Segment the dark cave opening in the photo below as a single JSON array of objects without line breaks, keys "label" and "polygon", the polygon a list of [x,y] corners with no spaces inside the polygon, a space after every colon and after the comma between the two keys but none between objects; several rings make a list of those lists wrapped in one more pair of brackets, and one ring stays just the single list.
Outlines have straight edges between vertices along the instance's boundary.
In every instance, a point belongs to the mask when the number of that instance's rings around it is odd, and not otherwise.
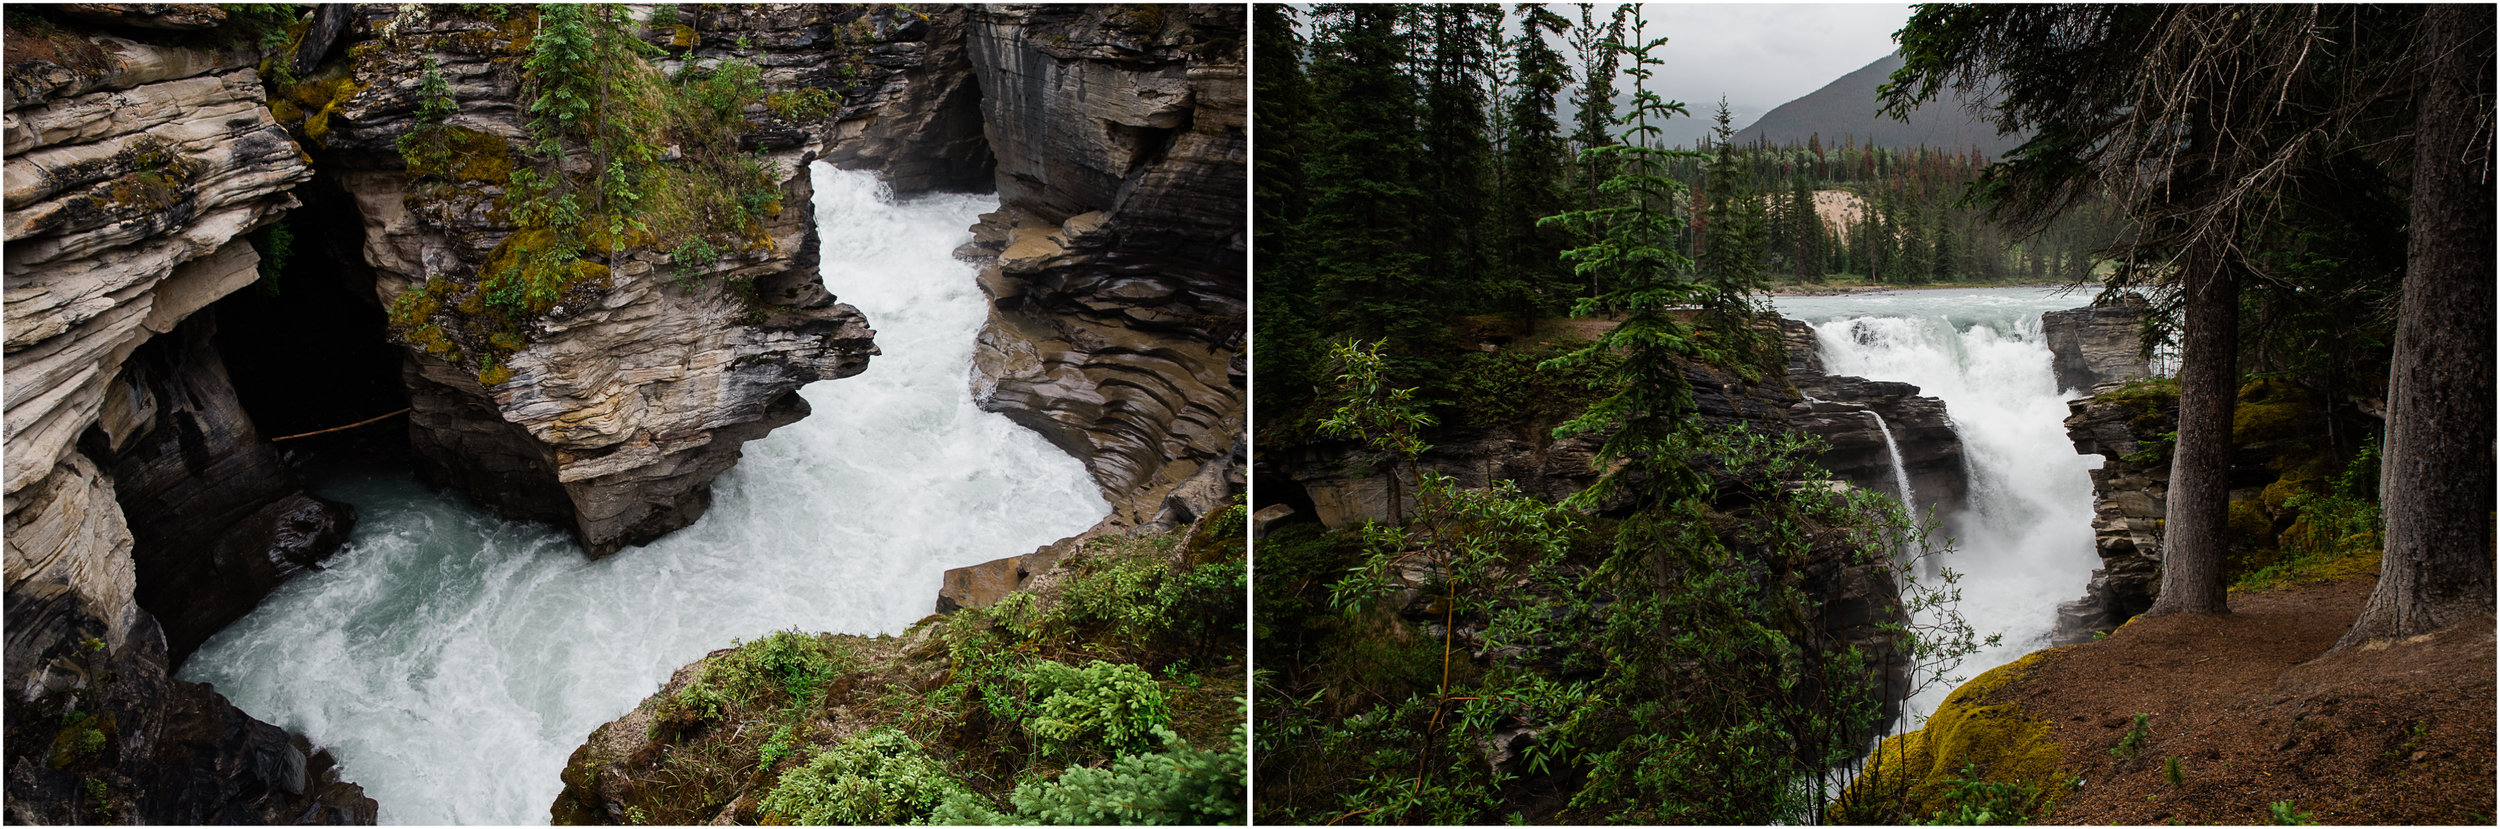
[{"label": "dark cave opening", "polygon": [[333,180],[322,176],[296,188],[302,206],[253,238],[267,265],[276,247],[287,249],[279,268],[265,272],[261,284],[231,294],[212,306],[217,318],[216,346],[224,356],[239,400],[263,438],[285,438],[382,418],[369,424],[275,443],[295,467],[313,462],[404,466],[408,447],[405,415],[394,415],[410,406],[400,375],[403,352],[388,339],[386,314],[374,290],[374,272],[364,259],[365,227],[354,202]]}]

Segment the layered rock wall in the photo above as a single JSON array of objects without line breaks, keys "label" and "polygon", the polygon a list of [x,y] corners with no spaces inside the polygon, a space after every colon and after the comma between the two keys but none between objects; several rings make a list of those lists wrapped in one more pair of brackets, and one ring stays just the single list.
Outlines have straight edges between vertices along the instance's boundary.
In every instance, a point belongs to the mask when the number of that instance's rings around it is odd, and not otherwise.
[{"label": "layered rock wall", "polygon": [[[645,542],[693,522],[708,504],[710,481],[738,459],[740,445],[808,413],[795,390],[812,381],[856,375],[876,351],[866,318],[853,307],[836,303],[818,279],[807,163],[822,152],[820,131],[760,105],[750,108],[742,144],[770,164],[782,209],[764,220],[760,243],[689,275],[668,251],[621,249],[605,255],[606,279],[564,295],[549,313],[526,322],[525,344],[502,359],[500,377],[436,349],[409,342],[410,429],[421,472],[507,514],[565,525],[593,557]],[[365,255],[386,302],[408,291],[475,284],[499,245],[516,230],[503,180],[491,172],[411,175],[397,156],[397,141],[417,125],[418,85],[430,67],[447,81],[457,108],[444,123],[503,144],[496,151],[518,158],[528,137],[520,64],[534,23],[436,7],[373,8],[347,27],[341,95],[297,127],[325,144],[319,158],[356,198],[368,229]],[[901,30],[909,12],[790,6],[682,8],[680,23],[644,32],[673,50],[661,69],[740,58],[759,65],[766,90],[789,91],[824,79],[856,45],[844,33]],[[753,298],[732,288],[753,284]]]},{"label": "layered rock wall", "polygon": [[[231,408],[231,393],[191,319],[211,302],[256,280],[259,257],[243,236],[296,204],[287,189],[311,175],[303,153],[263,107],[256,49],[243,46],[172,46],[98,32],[13,9],[6,34],[5,167],[6,532],[8,813],[12,822],[369,822],[375,807],[300,740],[249,718],[203,686],[171,680],[167,634],[152,610],[175,615],[179,640],[196,645],[191,601],[160,602],[157,587],[177,583],[202,605],[252,603],[274,580],[198,578],[216,558],[267,563],[270,536],[291,526],[293,512],[268,507],[304,497]],[[200,8],[134,4],[87,9],[125,26],[153,20],[179,28],[214,27],[223,17]],[[304,539],[296,554],[315,559],[336,545],[334,539]],[[234,480],[180,478],[208,470],[237,473]]]},{"label": "layered rock wall", "polygon": [[1244,437],[1246,290],[1244,197],[1246,185],[1245,8],[1233,5],[1109,6],[1000,5],[974,11],[968,40],[970,60],[980,82],[988,142],[996,154],[1001,209],[977,227],[975,255],[995,260],[980,282],[994,303],[975,355],[975,393],[984,408],[1005,413],[1085,461],[1114,507],[1113,526],[1171,526],[1204,514],[1241,486],[1239,466],[1226,460]]},{"label": "layered rock wall", "polygon": [[2094,490],[2094,546],[2103,564],[2093,572],[2084,597],[2061,604],[2052,643],[2061,645],[2089,641],[2095,632],[2106,632],[2150,608],[2159,591],[2161,579],[2160,548],[2170,467],[2165,437],[2176,430],[2177,403],[2175,390],[2117,394],[2116,387],[2101,387],[2096,394],[2070,401],[2066,427],[2077,453],[2102,455],[2102,466],[2090,472]]}]

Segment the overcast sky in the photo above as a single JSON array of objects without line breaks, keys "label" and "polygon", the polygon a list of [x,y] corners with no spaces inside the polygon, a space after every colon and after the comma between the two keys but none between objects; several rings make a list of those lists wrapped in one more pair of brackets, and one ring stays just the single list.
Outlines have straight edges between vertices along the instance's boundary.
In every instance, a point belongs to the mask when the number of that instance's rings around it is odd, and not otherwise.
[{"label": "overcast sky", "polygon": [[[1788,5],[1784,4],[1645,4],[1650,34],[1670,38],[1657,56],[1666,61],[1655,76],[1662,98],[1684,101],[1695,118],[1670,121],[1665,140],[1690,146],[1708,131],[1709,120],[1721,95],[1727,97],[1734,127],[1740,130],[1774,107],[1807,94],[1894,51],[1891,36],[1910,16],[1907,4]],[[1558,5],[1553,8],[1576,22],[1576,10]]]}]

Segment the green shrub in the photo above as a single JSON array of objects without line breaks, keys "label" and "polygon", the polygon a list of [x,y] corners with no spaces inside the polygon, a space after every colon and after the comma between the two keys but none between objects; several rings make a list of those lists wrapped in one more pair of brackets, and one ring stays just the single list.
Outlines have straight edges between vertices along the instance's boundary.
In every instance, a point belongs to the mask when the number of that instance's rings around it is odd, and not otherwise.
[{"label": "green shrub", "polygon": [[928,823],[933,814],[950,801],[972,798],[972,793],[948,774],[944,766],[927,755],[919,744],[896,729],[880,728],[840,743],[816,755],[806,764],[783,774],[759,805],[770,822],[810,825],[919,825]]},{"label": "green shrub", "polygon": [[935,822],[965,825],[1026,823],[1048,825],[1221,825],[1242,823],[1246,802],[1246,766],[1247,724],[1235,733],[1235,748],[1227,750],[1200,749],[1168,733],[1163,752],[1123,756],[1107,767],[1074,767],[1052,780],[1020,783],[1010,798],[1016,813],[1010,816],[983,808],[966,798],[942,809]]},{"label": "green shrub", "polygon": [[2138,713],[2118,744],[2108,751],[2113,756],[2132,760],[2140,753],[2143,743],[2149,736],[2148,722],[2151,715],[2147,713]]},{"label": "green shrub", "polygon": [[1129,664],[1110,664],[1096,659],[1081,669],[1047,659],[1032,666],[1027,678],[1036,713],[1025,724],[1048,753],[1071,758],[1095,755],[1112,757],[1149,749],[1160,735],[1167,734],[1170,717],[1162,690],[1145,670]]},{"label": "green shrub", "polygon": [[823,638],[793,631],[778,631],[751,642],[737,644],[727,653],[712,659],[696,679],[662,702],[650,728],[658,735],[681,733],[743,708],[769,708],[774,698],[805,702],[824,682],[853,668],[851,654],[830,648]]}]

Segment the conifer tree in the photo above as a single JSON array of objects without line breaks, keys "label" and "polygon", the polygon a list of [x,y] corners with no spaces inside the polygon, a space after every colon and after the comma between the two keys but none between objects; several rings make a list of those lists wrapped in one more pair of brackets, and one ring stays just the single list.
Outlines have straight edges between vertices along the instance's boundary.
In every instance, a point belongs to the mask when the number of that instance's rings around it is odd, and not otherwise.
[{"label": "conifer tree", "polygon": [[1308,210],[1302,165],[1309,150],[1308,125],[1314,114],[1303,69],[1305,52],[1297,8],[1286,4],[1254,5],[1253,48],[1260,70],[1255,76],[1255,186],[1253,202],[1257,286],[1262,311],[1253,318],[1260,347],[1253,350],[1255,373],[1265,381],[1255,402],[1259,420],[1282,423],[1309,402],[1318,379],[1314,356],[1312,316],[1313,290],[1303,258],[1305,246],[1291,243]]},{"label": "conifer tree", "polygon": [[1491,203],[1487,187],[1495,165],[1486,124],[1488,88],[1494,74],[1493,45],[1499,41],[1501,10],[1497,5],[1433,4],[1422,7],[1421,15],[1430,52],[1421,69],[1424,108],[1421,154],[1414,167],[1424,209],[1415,224],[1417,254],[1425,258],[1429,283],[1461,296],[1482,297],[1488,246],[1484,241]]},{"label": "conifer tree", "polygon": [[1568,239],[1560,228],[1538,227],[1536,220],[1565,209],[1563,189],[1568,172],[1563,137],[1555,115],[1556,99],[1567,82],[1568,68],[1546,39],[1569,30],[1570,22],[1540,4],[1520,4],[1520,34],[1512,40],[1512,87],[1503,162],[1504,184],[1496,195],[1496,239],[1507,310],[1530,316],[1563,309],[1559,302],[1568,296],[1570,281],[1557,260]]},{"label": "conifer tree", "polygon": [[1308,250],[1307,264],[1324,309],[1319,328],[1369,338],[1389,337],[1388,350],[1398,355],[1431,338],[1442,302],[1425,272],[1430,264],[1417,245],[1423,191],[1414,182],[1409,165],[1423,163],[1417,131],[1419,89],[1404,67],[1414,48],[1413,12],[1404,6],[1350,3],[1314,7],[1315,53],[1311,62],[1314,97],[1327,112],[1313,121],[1312,151],[1305,168],[1310,207],[1297,235]]},{"label": "conifer tree", "polygon": [[[1626,477],[1644,480],[1649,497],[1671,497],[1698,483],[1679,447],[1690,435],[1693,394],[1679,361],[1700,356],[1695,331],[1676,320],[1670,310],[1703,303],[1706,291],[1693,278],[1691,261],[1675,251],[1675,238],[1685,226],[1676,205],[1686,186],[1670,176],[1671,161],[1700,156],[1697,152],[1662,147],[1661,124],[1670,117],[1690,115],[1682,103],[1666,101],[1648,86],[1662,60],[1652,54],[1667,41],[1657,37],[1634,45],[1610,39],[1607,47],[1629,64],[1624,71],[1633,77],[1633,102],[1625,119],[1627,143],[1584,149],[1583,155],[1611,156],[1618,171],[1600,189],[1620,200],[1614,205],[1567,212],[1544,220],[1580,231],[1591,242],[1563,254],[1579,274],[1590,277],[1600,292],[1576,304],[1575,316],[1622,313],[1626,318],[1585,347],[1549,362],[1545,368],[1578,368],[1602,364],[1607,356],[1620,356],[1591,382],[1607,395],[1555,431],[1557,438],[1613,428],[1594,455],[1595,464],[1616,470],[1571,499],[1582,506],[1602,503]],[[1639,4],[1628,5],[1627,35],[1643,32],[1644,15]]]},{"label": "conifer tree", "polygon": [[1700,320],[1741,357],[1757,356],[1762,345],[1752,321],[1760,312],[1754,296],[1761,288],[1763,255],[1765,248],[1765,220],[1761,198],[1748,183],[1748,171],[1732,141],[1733,132],[1727,101],[1722,97],[1715,114],[1713,133],[1716,150],[1707,168],[1702,203],[1708,234],[1707,242],[1697,245],[1701,312]]}]

